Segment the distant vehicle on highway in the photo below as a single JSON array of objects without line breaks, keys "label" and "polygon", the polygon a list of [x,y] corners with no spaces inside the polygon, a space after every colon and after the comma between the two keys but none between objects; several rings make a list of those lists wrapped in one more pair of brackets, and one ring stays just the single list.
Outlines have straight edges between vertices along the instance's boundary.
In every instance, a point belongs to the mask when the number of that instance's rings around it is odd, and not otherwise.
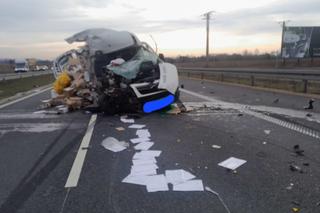
[{"label": "distant vehicle on highway", "polygon": [[15,59],[15,67],[14,71],[17,73],[18,72],[28,72],[29,70],[29,65],[27,60],[25,59]]},{"label": "distant vehicle on highway", "polygon": [[35,71],[45,71],[49,69],[47,65],[41,65],[43,66],[37,65]]}]

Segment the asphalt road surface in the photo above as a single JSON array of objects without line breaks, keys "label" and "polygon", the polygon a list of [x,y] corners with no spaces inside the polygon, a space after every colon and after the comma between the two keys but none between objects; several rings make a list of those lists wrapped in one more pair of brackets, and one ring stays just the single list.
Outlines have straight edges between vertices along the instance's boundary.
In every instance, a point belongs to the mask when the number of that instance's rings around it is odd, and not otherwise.
[{"label": "asphalt road surface", "polygon": [[[120,121],[120,116],[106,116],[102,114],[89,114],[81,111],[60,115],[34,114],[41,101],[50,97],[47,91],[0,109],[0,213],[63,212],[85,213],[100,212],[120,213],[133,212],[141,213],[162,212],[219,212],[250,213],[270,212],[289,213],[295,208],[300,212],[320,213],[320,145],[319,124],[320,100],[315,99],[314,110],[304,110],[303,106],[308,104],[309,98],[213,83],[181,79],[184,88],[181,92],[181,99],[187,106],[193,106],[193,111],[184,114],[174,115],[159,112],[135,118],[135,124],[144,124],[151,134],[152,139],[155,143],[151,150],[162,150],[161,155],[157,158],[158,174],[163,174],[165,170],[184,169],[203,181],[203,185],[219,193],[221,199],[209,191],[173,191],[169,184],[170,191],[154,192],[147,192],[146,187],[121,182],[129,174],[133,155],[137,152],[131,143],[128,149],[115,153],[105,149],[100,143],[107,137],[113,137],[128,142],[135,137],[135,129],[128,129],[129,124]],[[233,172],[217,165],[230,157],[235,157],[248,161]],[[302,157],[294,152],[294,145],[300,145],[300,149],[304,151]],[[297,167],[302,171],[290,171],[290,165]],[[65,187],[69,177],[74,186]],[[124,127],[125,131],[118,131],[115,127]],[[220,150],[211,146],[218,145]]]}]

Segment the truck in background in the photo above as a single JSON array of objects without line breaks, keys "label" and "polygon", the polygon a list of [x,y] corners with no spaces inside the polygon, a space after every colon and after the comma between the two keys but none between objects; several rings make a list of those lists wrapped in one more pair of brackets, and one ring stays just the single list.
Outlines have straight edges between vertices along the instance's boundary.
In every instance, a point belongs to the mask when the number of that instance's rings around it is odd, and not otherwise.
[{"label": "truck in background", "polygon": [[28,63],[29,69],[31,71],[37,71],[37,59],[33,58],[30,58],[26,59]]},{"label": "truck in background", "polygon": [[15,68],[14,70],[17,74],[17,72],[28,72],[29,70],[29,65],[27,60],[25,59],[15,59],[15,66],[14,64]]}]

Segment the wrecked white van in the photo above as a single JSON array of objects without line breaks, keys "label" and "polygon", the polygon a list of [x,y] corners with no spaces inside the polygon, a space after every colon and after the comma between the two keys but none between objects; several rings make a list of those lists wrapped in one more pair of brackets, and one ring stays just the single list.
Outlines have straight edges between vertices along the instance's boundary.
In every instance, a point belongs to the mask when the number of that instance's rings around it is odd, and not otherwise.
[{"label": "wrecked white van", "polygon": [[178,85],[178,74],[175,66],[161,60],[148,44],[140,41],[134,34],[126,31],[117,31],[109,29],[89,29],[78,33],[66,39],[67,43],[83,42],[84,46],[76,50],[72,50],[65,53],[60,56],[54,61],[53,70],[56,77],[65,70],[69,72],[83,72],[88,86],[95,94],[95,103],[100,110],[112,114],[122,112],[141,112],[148,113],[159,110],[171,104],[177,100],[179,96]]}]

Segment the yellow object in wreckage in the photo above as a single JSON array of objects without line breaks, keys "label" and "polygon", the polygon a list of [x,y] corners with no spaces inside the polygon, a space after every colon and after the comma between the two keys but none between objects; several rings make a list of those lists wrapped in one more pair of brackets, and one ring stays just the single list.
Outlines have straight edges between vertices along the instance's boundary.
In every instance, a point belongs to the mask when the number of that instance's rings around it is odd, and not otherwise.
[{"label": "yellow object in wreckage", "polygon": [[70,86],[71,82],[71,79],[69,75],[65,72],[64,72],[60,74],[57,78],[53,85],[53,87],[54,91],[58,94],[62,94],[63,93],[63,89],[69,86]]}]

